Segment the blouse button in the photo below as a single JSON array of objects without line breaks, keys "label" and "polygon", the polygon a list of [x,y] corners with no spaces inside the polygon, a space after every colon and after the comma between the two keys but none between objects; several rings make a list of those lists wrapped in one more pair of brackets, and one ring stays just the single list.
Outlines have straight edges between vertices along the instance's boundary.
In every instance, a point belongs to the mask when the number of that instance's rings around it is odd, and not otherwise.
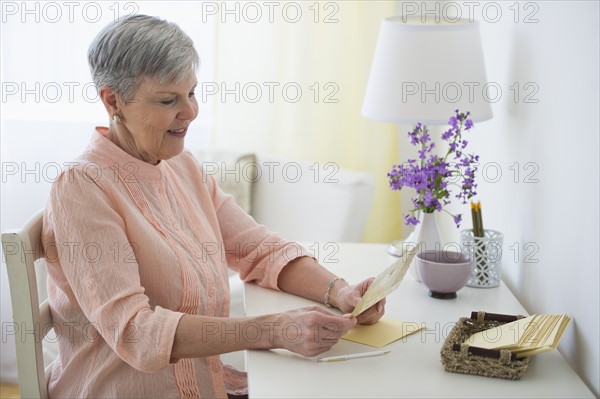
[{"label": "blouse button", "polygon": [[179,230],[180,227],[178,223],[174,223],[173,227],[174,227],[175,230]]},{"label": "blouse button", "polygon": [[213,372],[218,373],[220,371],[220,367],[217,365],[213,365],[212,368]]},{"label": "blouse button", "polygon": [[215,293],[214,289],[209,289],[208,291],[208,295],[209,297],[213,297],[215,294]]}]

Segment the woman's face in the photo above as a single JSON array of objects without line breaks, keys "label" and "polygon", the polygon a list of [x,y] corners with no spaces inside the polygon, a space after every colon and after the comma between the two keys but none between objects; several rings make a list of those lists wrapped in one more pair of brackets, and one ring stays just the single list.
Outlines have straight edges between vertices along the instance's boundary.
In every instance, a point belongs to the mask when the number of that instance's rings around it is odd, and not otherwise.
[{"label": "woman's face", "polygon": [[190,124],[196,117],[198,113],[198,104],[194,94],[197,81],[194,73],[191,73],[179,83],[160,84],[158,80],[151,78],[144,78],[130,101],[120,103],[120,114],[122,122],[111,127],[116,129],[119,145],[126,151],[135,157],[155,165],[161,160],[173,157],[181,153],[184,147],[184,138]]}]

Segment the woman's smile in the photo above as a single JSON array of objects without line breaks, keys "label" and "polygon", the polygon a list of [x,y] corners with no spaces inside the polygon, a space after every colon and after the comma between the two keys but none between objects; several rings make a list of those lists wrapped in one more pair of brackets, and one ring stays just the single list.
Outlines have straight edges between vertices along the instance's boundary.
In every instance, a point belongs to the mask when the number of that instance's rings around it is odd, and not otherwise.
[{"label": "woman's smile", "polygon": [[174,137],[180,138],[184,138],[187,132],[187,127],[179,129],[172,129],[167,131],[168,134]]}]

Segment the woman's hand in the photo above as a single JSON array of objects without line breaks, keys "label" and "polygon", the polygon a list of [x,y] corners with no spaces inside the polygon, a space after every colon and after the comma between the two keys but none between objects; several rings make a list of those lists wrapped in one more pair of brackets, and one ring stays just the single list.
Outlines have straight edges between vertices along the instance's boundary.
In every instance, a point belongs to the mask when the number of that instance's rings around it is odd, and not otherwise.
[{"label": "woman's hand", "polygon": [[357,323],[356,319],[347,315],[339,316],[329,312],[318,306],[311,306],[294,310],[279,314],[278,321],[274,324],[274,338],[277,346],[305,356],[310,357],[326,352],[344,335]]},{"label": "woman's hand", "polygon": [[[374,278],[370,278],[358,284],[351,286],[345,286],[338,291],[336,305],[343,313],[351,313],[368,288],[374,280]],[[383,315],[385,311],[385,307],[386,299],[384,298],[366,310],[357,317],[358,324],[375,324]]]}]

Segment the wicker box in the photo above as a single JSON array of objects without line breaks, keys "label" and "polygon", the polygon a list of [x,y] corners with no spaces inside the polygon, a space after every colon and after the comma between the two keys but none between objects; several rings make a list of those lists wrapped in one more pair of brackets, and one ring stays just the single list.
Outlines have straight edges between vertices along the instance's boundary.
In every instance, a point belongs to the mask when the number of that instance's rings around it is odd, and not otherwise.
[{"label": "wicker box", "polygon": [[515,353],[507,350],[494,350],[472,347],[463,342],[473,334],[525,317],[520,315],[514,316],[481,312],[472,312],[471,318],[464,317],[459,319],[458,323],[454,326],[444,343],[441,350],[441,361],[446,371],[459,373],[514,380],[520,379],[526,370],[529,363],[529,357],[517,359]]}]

